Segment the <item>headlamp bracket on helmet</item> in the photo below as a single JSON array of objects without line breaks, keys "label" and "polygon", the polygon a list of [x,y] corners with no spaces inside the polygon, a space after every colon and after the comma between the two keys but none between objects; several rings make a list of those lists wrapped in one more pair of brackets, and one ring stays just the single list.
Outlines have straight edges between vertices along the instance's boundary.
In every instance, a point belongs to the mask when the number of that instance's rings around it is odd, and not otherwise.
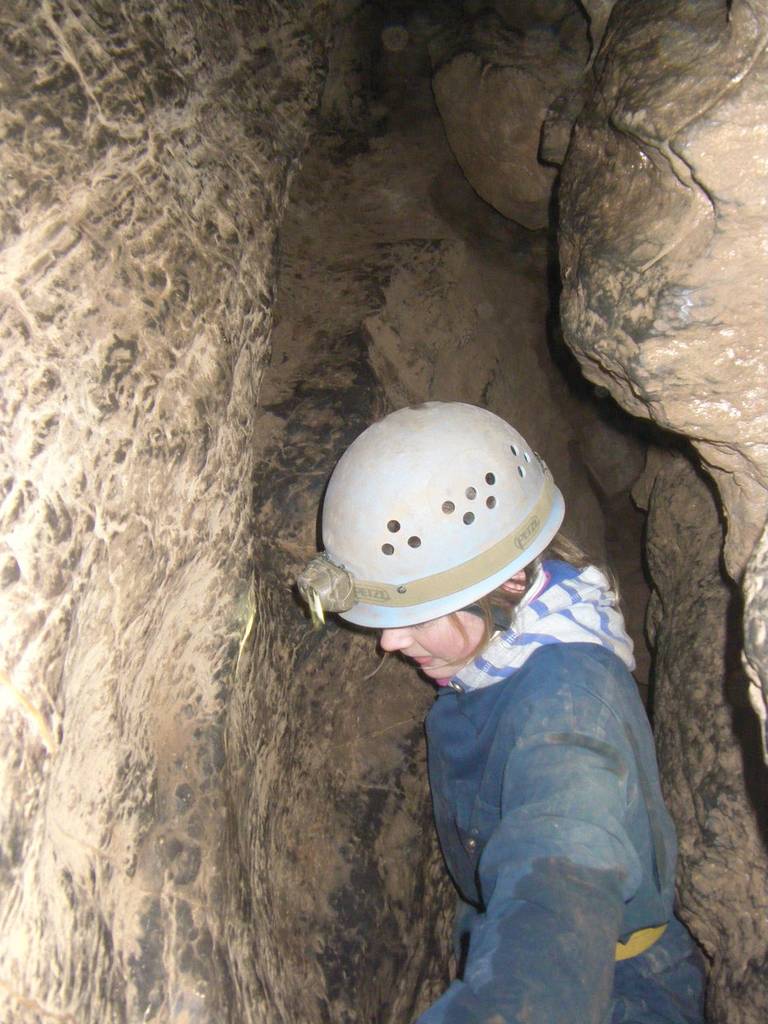
[{"label": "headlamp bracket on helmet", "polygon": [[313,621],[317,625],[324,623],[324,612],[343,612],[353,607],[357,600],[353,578],[344,568],[333,563],[322,553],[311,559],[296,581],[300,593],[309,606]]}]

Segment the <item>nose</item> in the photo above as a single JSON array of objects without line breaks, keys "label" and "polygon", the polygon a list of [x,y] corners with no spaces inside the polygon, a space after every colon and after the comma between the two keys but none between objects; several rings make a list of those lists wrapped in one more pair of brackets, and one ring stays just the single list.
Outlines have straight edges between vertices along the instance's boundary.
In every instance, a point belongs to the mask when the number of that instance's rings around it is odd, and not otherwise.
[{"label": "nose", "polygon": [[411,640],[411,630],[407,627],[400,627],[396,628],[389,628],[382,630],[379,642],[381,649],[387,652],[394,652],[402,650],[410,644]]}]

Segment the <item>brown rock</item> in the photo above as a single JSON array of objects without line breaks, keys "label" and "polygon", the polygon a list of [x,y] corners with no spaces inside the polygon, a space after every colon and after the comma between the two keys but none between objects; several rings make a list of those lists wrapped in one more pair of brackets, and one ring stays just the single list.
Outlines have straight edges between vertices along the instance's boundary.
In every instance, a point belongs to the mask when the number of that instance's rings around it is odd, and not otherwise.
[{"label": "brown rock", "polygon": [[592,43],[592,52],[594,57],[599,48],[612,10],[617,0],[580,0],[581,5],[584,9],[589,19],[589,30]]},{"label": "brown rock", "polygon": [[734,5],[729,16],[719,0],[692,4],[666,0],[653,6],[618,3],[595,67],[595,97],[578,124],[564,169],[561,191],[562,314],[567,338],[589,378],[605,385],[629,411],[690,437],[721,488],[728,522],[725,559],[734,578],[742,571],[768,511],[768,450],[765,446],[768,345],[765,287],[768,265],[762,198],[768,190],[766,146],[760,127],[768,116],[768,62],[764,41],[768,12],[747,4]]},{"label": "brown rock", "polygon": [[506,28],[501,22],[485,16],[475,26],[475,50],[458,53],[438,70],[434,79],[435,96],[451,148],[474,190],[501,213],[532,230],[548,224],[550,193],[557,172],[539,161],[540,132],[549,106],[561,92],[573,87],[581,76],[587,52],[567,52],[560,43],[558,35],[547,26],[538,26],[524,35]]},{"label": "brown rock", "polygon": [[227,838],[236,828],[226,736],[231,708],[245,683],[251,658],[237,659],[250,622],[254,387],[267,345],[276,234],[292,165],[306,144],[308,112],[320,94],[322,21],[312,4],[248,8],[233,3],[158,4],[6,4],[1,42],[4,83],[0,263],[5,304],[0,315],[1,548],[0,625],[2,723],[0,821],[0,1018],[8,1024],[39,1022],[210,1021],[269,1019],[263,947],[255,939],[245,862]]},{"label": "brown rock", "polygon": [[766,769],[760,758],[760,729],[747,699],[747,681],[739,660],[740,633],[736,587],[722,575],[719,553],[723,533],[711,487],[682,455],[655,459],[656,469],[643,485],[650,489],[647,531],[647,559],[654,587],[649,612],[649,630],[655,651],[653,714],[665,798],[677,825],[680,845],[678,887],[683,915],[711,962],[707,1020],[724,1024],[758,1024],[768,1012],[764,975],[767,955],[764,922],[768,913],[768,854],[764,845]]}]

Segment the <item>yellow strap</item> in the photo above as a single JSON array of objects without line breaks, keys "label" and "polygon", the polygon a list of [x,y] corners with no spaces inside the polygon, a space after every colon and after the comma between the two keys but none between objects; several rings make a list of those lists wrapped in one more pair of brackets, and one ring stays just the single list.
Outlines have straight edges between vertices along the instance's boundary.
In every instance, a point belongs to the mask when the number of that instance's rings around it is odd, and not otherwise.
[{"label": "yellow strap", "polygon": [[378,581],[356,580],[354,587],[357,600],[366,604],[408,607],[428,602],[460,591],[472,583],[490,577],[521,554],[540,532],[552,508],[553,498],[553,484],[550,476],[545,474],[541,493],[534,507],[520,526],[489,549],[461,564],[445,571],[398,585]]},{"label": "yellow strap", "polygon": [[312,620],[315,629],[321,628],[325,623],[324,610],[320,596],[314,589],[310,589],[308,597],[308,601]]},{"label": "yellow strap", "polygon": [[625,960],[636,956],[648,950],[666,931],[667,923],[660,926],[641,929],[631,934],[625,943],[618,942],[616,946],[615,961]]}]

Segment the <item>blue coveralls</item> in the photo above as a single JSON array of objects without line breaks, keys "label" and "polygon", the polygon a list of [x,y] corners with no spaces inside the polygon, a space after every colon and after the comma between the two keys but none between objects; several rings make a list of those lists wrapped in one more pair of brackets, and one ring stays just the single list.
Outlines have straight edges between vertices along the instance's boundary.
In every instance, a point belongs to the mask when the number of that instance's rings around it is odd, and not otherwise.
[{"label": "blue coveralls", "polygon": [[[463,974],[418,1020],[417,1024],[621,1024],[699,1024],[703,1019],[703,977],[701,959],[691,939],[672,913],[676,847],[674,830],[660,793],[652,734],[633,679],[616,655],[593,644],[556,644],[540,648],[511,677],[486,688],[463,693],[442,689],[427,718],[429,769],[436,824],[447,866],[466,906],[457,930],[467,949]],[[648,951],[630,959],[615,963],[615,946],[636,930],[669,922],[666,933]]]}]

